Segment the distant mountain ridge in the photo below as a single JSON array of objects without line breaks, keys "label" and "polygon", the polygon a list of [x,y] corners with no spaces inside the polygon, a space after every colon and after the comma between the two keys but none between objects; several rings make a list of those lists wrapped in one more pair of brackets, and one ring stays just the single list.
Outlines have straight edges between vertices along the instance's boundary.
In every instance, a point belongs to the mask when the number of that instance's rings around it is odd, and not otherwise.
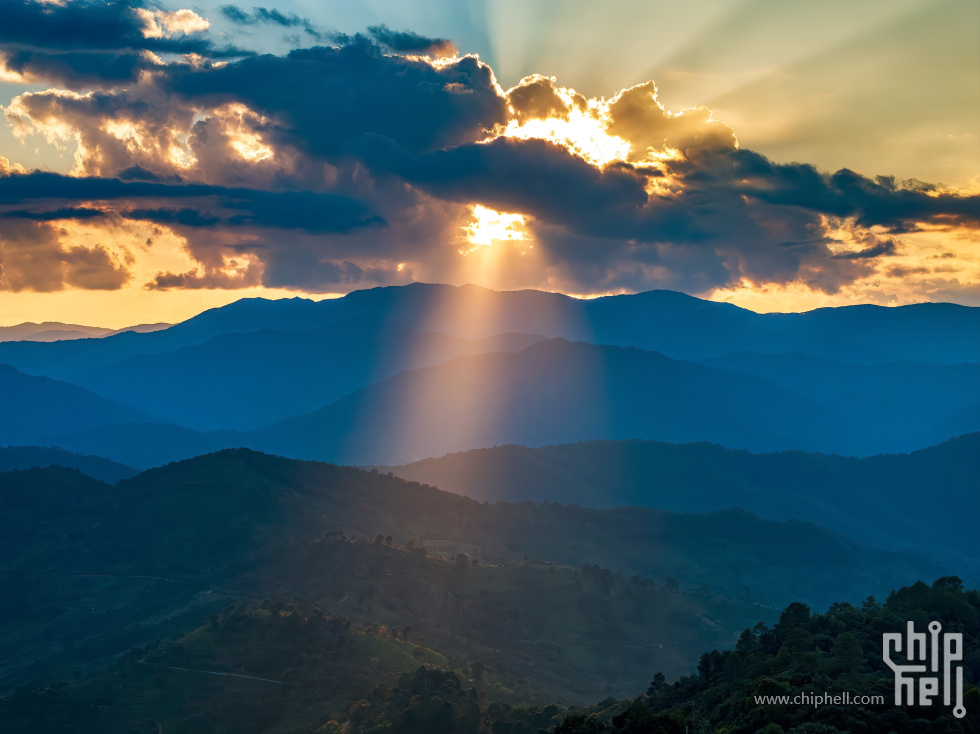
[{"label": "distant mountain ridge", "polygon": [[11,326],[0,326],[0,342],[17,341],[45,342],[92,338],[102,338],[128,332],[147,333],[168,328],[173,324],[167,323],[139,324],[118,329],[105,328],[58,322],[44,322],[40,323],[27,322]]},{"label": "distant mountain ridge", "polygon": [[980,310],[940,303],[891,308],[850,307],[797,314],[762,314],[665,290],[586,301],[539,291],[496,292],[481,288],[416,284],[356,292],[326,301],[248,299],[206,312],[163,331],[52,343],[0,343],[0,359],[9,359],[0,390],[29,386],[0,425],[0,438],[10,444],[44,444],[107,457],[131,466],[146,467],[223,448],[245,446],[290,456],[363,464],[400,464],[445,453],[504,444],[538,446],[592,439],[644,439],[679,443],[703,441],[759,452],[794,449],[860,456],[916,450],[980,428],[980,339]]},{"label": "distant mountain ridge", "polygon": [[872,364],[903,360],[945,363],[980,362],[980,340],[967,336],[980,333],[980,309],[950,304],[922,304],[895,307],[855,306],[822,309],[798,314],[759,314],[725,303],[711,302],[667,290],[583,300],[539,291],[490,291],[481,287],[414,284],[353,292],[342,298],[315,302],[303,299],[244,299],[224,307],[212,309],[165,330],[148,334],[121,334],[97,341],[61,342],[53,344],[0,343],[0,361],[30,373],[69,379],[137,354],[159,354],[206,341],[218,335],[273,329],[293,332],[314,329],[349,318],[367,318],[395,324],[411,324],[416,331],[436,331],[463,338],[481,338],[503,333],[523,333],[656,350],[679,359],[708,359],[739,351],[774,353],[800,352],[845,362]]},{"label": "distant mountain ridge", "polygon": [[60,448],[31,446],[9,446],[0,448],[0,472],[57,466],[76,469],[91,477],[113,485],[121,479],[130,477],[138,473],[137,469],[97,456],[80,454],[76,454]]}]

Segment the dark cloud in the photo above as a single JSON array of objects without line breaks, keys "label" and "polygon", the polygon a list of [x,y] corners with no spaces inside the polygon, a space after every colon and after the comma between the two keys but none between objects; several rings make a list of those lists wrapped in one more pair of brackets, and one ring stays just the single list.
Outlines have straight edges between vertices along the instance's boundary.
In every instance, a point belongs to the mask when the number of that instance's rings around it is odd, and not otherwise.
[{"label": "dark cloud", "polygon": [[137,2],[94,2],[81,1],[55,5],[27,0],[5,0],[3,22],[0,26],[0,44],[10,44],[34,49],[93,50],[148,49],[158,51],[173,51],[177,53],[207,53],[211,45],[203,39],[182,37],[176,38],[146,38],[143,31],[144,24],[135,9],[146,7]]},{"label": "dark cloud", "polygon": [[614,165],[602,170],[569,153],[563,147],[547,141],[498,138],[488,143],[464,145],[450,149],[416,154],[382,136],[368,134],[347,149],[377,173],[396,176],[437,195],[463,203],[476,201],[503,211],[519,211],[547,221],[561,221],[576,227],[595,230],[595,216],[609,226],[643,206],[648,198],[644,188],[645,179],[630,165]]},{"label": "dark cloud", "polygon": [[885,256],[890,256],[896,254],[897,248],[895,241],[889,239],[862,250],[837,253],[832,256],[836,259],[840,259],[857,260],[875,258]]},{"label": "dark cloud", "polygon": [[[147,219],[167,224],[176,223],[194,227],[213,226],[220,223],[227,226],[257,226],[270,228],[301,229],[315,233],[345,232],[355,228],[384,226],[384,221],[358,200],[339,194],[298,191],[279,192],[218,187],[201,184],[168,184],[152,182],[125,182],[118,179],[81,178],[36,171],[31,173],[0,177],[0,201],[9,204],[55,200],[118,201],[126,202],[138,199],[170,200],[174,199],[211,201],[227,214],[217,215],[194,208],[127,208],[120,210],[129,218]],[[0,207],[0,217],[39,219],[88,219],[96,209],[67,207],[56,210],[17,210],[5,212]]]},{"label": "dark cloud", "polygon": [[560,280],[588,290],[640,289],[655,286],[702,292],[748,277],[759,282],[786,282],[801,279],[822,290],[836,291],[840,285],[873,270],[866,262],[833,262],[832,239],[825,234],[817,213],[748,201],[732,186],[730,175],[694,176],[680,195],[660,197],[646,191],[650,178],[640,167],[618,162],[599,169],[552,142],[506,138],[426,153],[413,153],[380,136],[365,136],[351,153],[378,175],[389,174],[439,197],[462,203],[476,201],[500,211],[517,211],[533,217],[530,228],[548,266],[563,274]]},{"label": "dark cloud", "polygon": [[298,28],[302,30],[309,36],[317,40],[326,40],[329,36],[319,31],[309,19],[301,17],[293,13],[284,14],[277,10],[260,7],[253,7],[249,13],[234,5],[225,5],[220,8],[221,12],[229,21],[242,26],[261,24],[272,24],[287,28]]},{"label": "dark cloud", "polygon": [[118,172],[117,177],[122,180],[153,181],[172,183],[182,183],[183,179],[179,174],[172,174],[168,176],[162,176],[138,165],[124,168]]},{"label": "dark cloud", "polygon": [[902,278],[906,278],[911,275],[919,275],[926,274],[931,272],[929,268],[924,267],[892,266],[886,270],[887,275],[891,277]]},{"label": "dark cloud", "polygon": [[832,174],[821,173],[814,166],[803,164],[775,164],[760,154],[740,149],[729,156],[732,166],[730,181],[733,188],[760,200],[783,206],[800,207],[839,217],[854,217],[859,225],[867,227],[879,225],[905,231],[916,222],[938,220],[973,226],[980,224],[980,196],[962,196],[949,193],[931,194],[932,189],[920,187],[898,188],[872,180],[847,169],[842,169]]},{"label": "dark cloud", "polygon": [[51,81],[69,87],[92,86],[109,86],[123,82],[136,81],[140,72],[156,65],[143,54],[128,52],[121,53],[101,52],[64,52],[54,53],[29,49],[15,49],[3,52],[3,61],[8,70],[28,78],[37,78]]},{"label": "dark cloud", "polygon": [[400,53],[419,54],[427,54],[437,56],[450,56],[456,53],[457,49],[453,43],[447,39],[436,39],[425,37],[410,31],[394,31],[383,24],[369,27],[368,31],[375,40],[392,51]]},{"label": "dark cloud", "polygon": [[127,218],[138,220],[146,220],[169,225],[173,224],[188,227],[211,227],[222,222],[221,217],[194,209],[185,207],[183,208],[135,208],[127,210],[122,214]]},{"label": "dark cloud", "polygon": [[241,55],[241,49],[216,48],[209,39],[181,31],[179,26],[158,36],[147,35],[147,13],[159,12],[153,4],[136,0],[125,0],[105,2],[78,0],[61,5],[23,0],[5,0],[3,6],[3,23],[0,27],[0,44],[42,50],[87,51],[148,50],[160,53],[215,55]]},{"label": "dark cloud", "polygon": [[381,134],[413,150],[450,147],[485,137],[489,130],[506,119],[505,103],[496,90],[490,69],[471,56],[438,69],[423,61],[397,56],[385,56],[377,46],[362,38],[351,44],[338,48],[319,47],[295,50],[283,57],[267,55],[242,60],[220,68],[177,68],[164,83],[169,91],[199,103],[219,104],[236,101],[263,115],[281,120],[282,130],[296,146],[308,153],[332,158],[340,154],[348,142],[368,133]]},{"label": "dark cloud", "polygon": [[0,37],[0,59],[8,69],[31,79],[45,79],[69,86],[103,86],[137,80],[140,71],[157,68],[157,63],[146,52],[161,54],[193,54],[214,58],[238,57],[250,53],[237,47],[219,47],[199,32],[206,27],[206,22],[191,11],[162,11],[151,3],[140,0],[78,0],[59,5],[28,0],[4,0]]},{"label": "dark cloud", "polygon": [[4,217],[29,219],[36,221],[49,221],[69,219],[81,220],[101,218],[106,215],[106,211],[85,207],[63,207],[55,210],[36,211],[18,210],[13,210],[2,213]]},{"label": "dark cloud", "polygon": [[190,271],[183,273],[162,272],[156,275],[145,287],[151,290],[194,289],[210,288],[225,289],[237,289],[261,284],[261,275],[256,271],[250,272],[246,269],[240,273],[230,274],[219,270],[206,268],[201,271]]}]

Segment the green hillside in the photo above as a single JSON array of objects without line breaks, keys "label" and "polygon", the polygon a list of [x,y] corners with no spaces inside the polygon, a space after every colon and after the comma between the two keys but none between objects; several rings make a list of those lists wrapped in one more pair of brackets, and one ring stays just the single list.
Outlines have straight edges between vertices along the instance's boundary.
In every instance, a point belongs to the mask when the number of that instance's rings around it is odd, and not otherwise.
[{"label": "green hillside", "polygon": [[[493,721],[515,732],[557,724],[558,707],[634,696],[657,670],[673,679],[693,672],[704,650],[734,648],[743,629],[777,621],[777,608],[794,598],[817,607],[885,594],[893,580],[938,577],[928,560],[861,547],[813,524],[767,522],[741,510],[689,515],[646,509],[597,510],[549,503],[489,504],[378,473],[269,456],[246,450],[229,450],[148,471],[110,486],[63,466],[4,473],[0,487],[0,710],[6,730],[163,731],[313,731],[332,720],[358,732],[389,723],[417,732],[433,716],[470,724]],[[401,702],[394,690],[425,689]],[[417,671],[422,663],[443,672]]]}]

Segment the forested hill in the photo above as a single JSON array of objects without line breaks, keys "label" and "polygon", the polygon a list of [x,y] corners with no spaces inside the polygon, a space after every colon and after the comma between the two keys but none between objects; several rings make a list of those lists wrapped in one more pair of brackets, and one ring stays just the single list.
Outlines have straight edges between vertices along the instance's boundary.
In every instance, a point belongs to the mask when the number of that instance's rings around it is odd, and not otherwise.
[{"label": "forested hill", "polygon": [[870,549],[810,523],[779,523],[737,509],[700,515],[639,508],[600,510],[550,503],[484,503],[393,477],[346,467],[284,459],[245,450],[228,450],[147,471],[111,486],[64,467],[7,472],[0,479],[0,613],[16,634],[2,639],[1,686],[83,667],[133,647],[181,632],[226,607],[271,597],[299,601],[370,624],[413,628],[443,654],[477,656],[515,674],[533,664],[537,674],[527,685],[575,701],[598,693],[624,695],[636,682],[639,662],[660,659],[675,674],[692,668],[703,647],[730,644],[749,620],[769,617],[775,608],[797,599],[816,607],[878,595],[919,578],[936,578],[958,570],[915,555]]},{"label": "forested hill", "polygon": [[[963,590],[957,577],[943,577],[928,585],[922,582],[891,592],[882,603],[870,597],[859,605],[840,603],[819,614],[800,603],[789,604],[771,626],[761,622],[744,628],[732,651],[705,650],[694,674],[677,679],[658,670],[655,661],[633,663],[647,672],[646,682],[626,697],[608,697],[586,708],[528,695],[532,680],[540,680],[542,671],[528,665],[515,677],[479,659],[460,664],[430,648],[431,643],[411,629],[359,624],[298,601],[268,600],[230,607],[189,633],[131,650],[106,668],[51,686],[25,687],[0,700],[0,722],[9,732],[72,731],[94,734],[233,731],[239,734],[306,731],[322,734],[641,734],[687,734],[698,731],[731,734],[925,734],[933,732],[980,733],[980,592]],[[909,619],[922,626],[932,619],[964,635],[962,719],[940,697],[930,706],[894,706],[894,677],[881,658],[881,634],[903,630]],[[878,696],[848,705],[776,702],[802,696]]]}]

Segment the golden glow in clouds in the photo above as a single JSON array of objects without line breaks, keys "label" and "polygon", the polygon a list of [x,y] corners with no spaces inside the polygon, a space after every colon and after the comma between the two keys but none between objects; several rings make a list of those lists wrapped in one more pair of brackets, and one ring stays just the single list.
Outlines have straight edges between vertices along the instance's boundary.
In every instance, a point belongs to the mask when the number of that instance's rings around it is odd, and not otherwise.
[{"label": "golden glow in clouds", "polygon": [[157,9],[135,8],[134,10],[140,18],[142,25],[142,32],[145,38],[162,38],[177,35],[204,32],[210,28],[210,22],[190,9],[182,9],[174,11],[165,11]]},{"label": "golden glow in clouds", "polygon": [[[567,118],[530,119],[522,123],[512,118],[498,136],[527,140],[532,139],[548,140],[560,145],[591,164],[600,168],[613,161],[626,161],[630,151],[630,143],[622,138],[610,135],[605,128],[607,124],[604,103],[596,100],[589,100],[584,110],[572,103]],[[571,98],[572,90],[558,89],[559,95]]]},{"label": "golden glow in clouds", "polygon": [[[473,222],[463,228],[471,247],[459,249],[460,254],[466,255],[474,251],[479,247],[486,247],[502,241],[528,241],[524,227],[527,221],[522,214],[501,213],[481,205],[476,205],[471,208]],[[528,243],[524,250],[534,247]]]}]

